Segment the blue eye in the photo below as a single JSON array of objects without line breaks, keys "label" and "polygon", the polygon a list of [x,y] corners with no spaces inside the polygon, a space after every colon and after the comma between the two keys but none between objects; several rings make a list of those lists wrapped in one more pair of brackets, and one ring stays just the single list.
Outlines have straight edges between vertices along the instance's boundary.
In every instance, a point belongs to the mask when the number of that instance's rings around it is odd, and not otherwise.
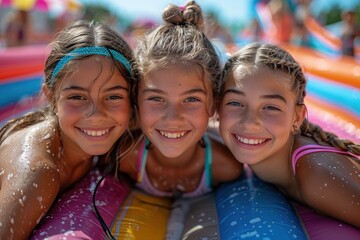
[{"label": "blue eye", "polygon": [[192,97],[190,97],[186,99],[185,102],[199,102],[200,100],[198,98]]},{"label": "blue eye", "polygon": [[226,103],[226,105],[235,106],[241,106],[243,105],[239,102],[234,101]]}]

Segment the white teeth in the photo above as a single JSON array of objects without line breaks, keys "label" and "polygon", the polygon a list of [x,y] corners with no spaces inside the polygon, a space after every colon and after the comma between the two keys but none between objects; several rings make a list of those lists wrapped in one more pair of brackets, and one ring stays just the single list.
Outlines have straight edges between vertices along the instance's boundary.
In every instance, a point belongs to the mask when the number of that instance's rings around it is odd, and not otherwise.
[{"label": "white teeth", "polygon": [[260,144],[266,141],[263,139],[250,139],[239,137],[237,137],[237,140],[243,143],[251,145],[255,145]]},{"label": "white teeth", "polygon": [[82,131],[86,134],[90,136],[95,136],[93,137],[100,136],[101,136],[105,134],[110,130],[108,129],[98,131],[90,130],[83,130],[82,128]]},{"label": "white teeth", "polygon": [[187,133],[186,132],[176,133],[172,133],[160,131],[161,135],[166,137],[169,138],[175,139],[183,136]]}]

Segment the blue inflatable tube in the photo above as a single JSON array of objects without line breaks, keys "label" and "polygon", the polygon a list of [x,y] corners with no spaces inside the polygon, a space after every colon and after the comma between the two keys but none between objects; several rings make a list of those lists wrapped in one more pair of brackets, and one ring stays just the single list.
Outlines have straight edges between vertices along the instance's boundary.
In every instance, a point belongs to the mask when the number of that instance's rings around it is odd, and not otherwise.
[{"label": "blue inflatable tube", "polygon": [[276,190],[275,187],[262,181],[258,178],[254,176],[244,176],[249,175],[249,171],[238,180],[231,183],[222,184],[217,190],[215,194],[218,212],[219,226],[221,239],[231,240],[240,239],[260,239],[264,240],[293,239],[301,240],[308,239],[300,221],[297,215],[286,197]]}]

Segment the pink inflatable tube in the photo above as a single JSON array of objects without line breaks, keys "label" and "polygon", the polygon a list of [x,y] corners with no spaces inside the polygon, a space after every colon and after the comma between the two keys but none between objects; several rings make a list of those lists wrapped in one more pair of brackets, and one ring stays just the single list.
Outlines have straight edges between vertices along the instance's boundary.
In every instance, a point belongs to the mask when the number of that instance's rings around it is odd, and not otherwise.
[{"label": "pink inflatable tube", "polygon": [[306,229],[311,240],[337,240],[341,239],[346,240],[356,240],[360,239],[360,230],[356,228],[343,223],[334,219],[329,218],[325,216],[320,215],[314,212],[313,210],[298,204],[295,204],[295,208],[303,222]]},{"label": "pink inflatable tube", "polygon": [[[105,234],[100,223],[97,218],[92,205],[92,199],[96,184],[103,175],[97,170],[91,172],[81,181],[77,183],[74,187],[64,194],[54,206],[43,220],[40,228],[34,231],[31,239],[64,239],[65,236],[68,239],[105,239]],[[121,183],[110,176],[106,176],[97,189],[96,198],[96,205],[98,210],[107,226],[110,226],[119,208],[130,191],[130,186],[126,183]]]}]

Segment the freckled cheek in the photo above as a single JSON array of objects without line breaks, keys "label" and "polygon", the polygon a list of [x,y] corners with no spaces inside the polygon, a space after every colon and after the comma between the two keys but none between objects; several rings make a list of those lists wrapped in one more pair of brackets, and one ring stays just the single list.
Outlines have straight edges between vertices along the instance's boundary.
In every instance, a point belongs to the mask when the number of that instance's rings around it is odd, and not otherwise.
[{"label": "freckled cheek", "polygon": [[237,122],[241,120],[243,116],[242,115],[240,112],[236,111],[230,111],[220,110],[219,115],[221,125],[222,124],[229,124],[233,122]]},{"label": "freckled cheek", "polygon": [[286,126],[290,125],[289,124],[288,119],[284,116],[277,116],[265,115],[262,117],[264,125],[269,126],[273,127],[271,128],[286,129]]},{"label": "freckled cheek", "polygon": [[112,107],[108,109],[107,108],[108,115],[113,116],[118,119],[120,120],[126,119],[127,121],[130,117],[131,112],[130,105],[125,105],[123,106]]},{"label": "freckled cheek", "polygon": [[58,115],[59,117],[64,116],[70,117],[72,116],[81,115],[85,114],[86,110],[86,108],[84,107],[75,106],[67,105],[62,105],[58,106]]}]

